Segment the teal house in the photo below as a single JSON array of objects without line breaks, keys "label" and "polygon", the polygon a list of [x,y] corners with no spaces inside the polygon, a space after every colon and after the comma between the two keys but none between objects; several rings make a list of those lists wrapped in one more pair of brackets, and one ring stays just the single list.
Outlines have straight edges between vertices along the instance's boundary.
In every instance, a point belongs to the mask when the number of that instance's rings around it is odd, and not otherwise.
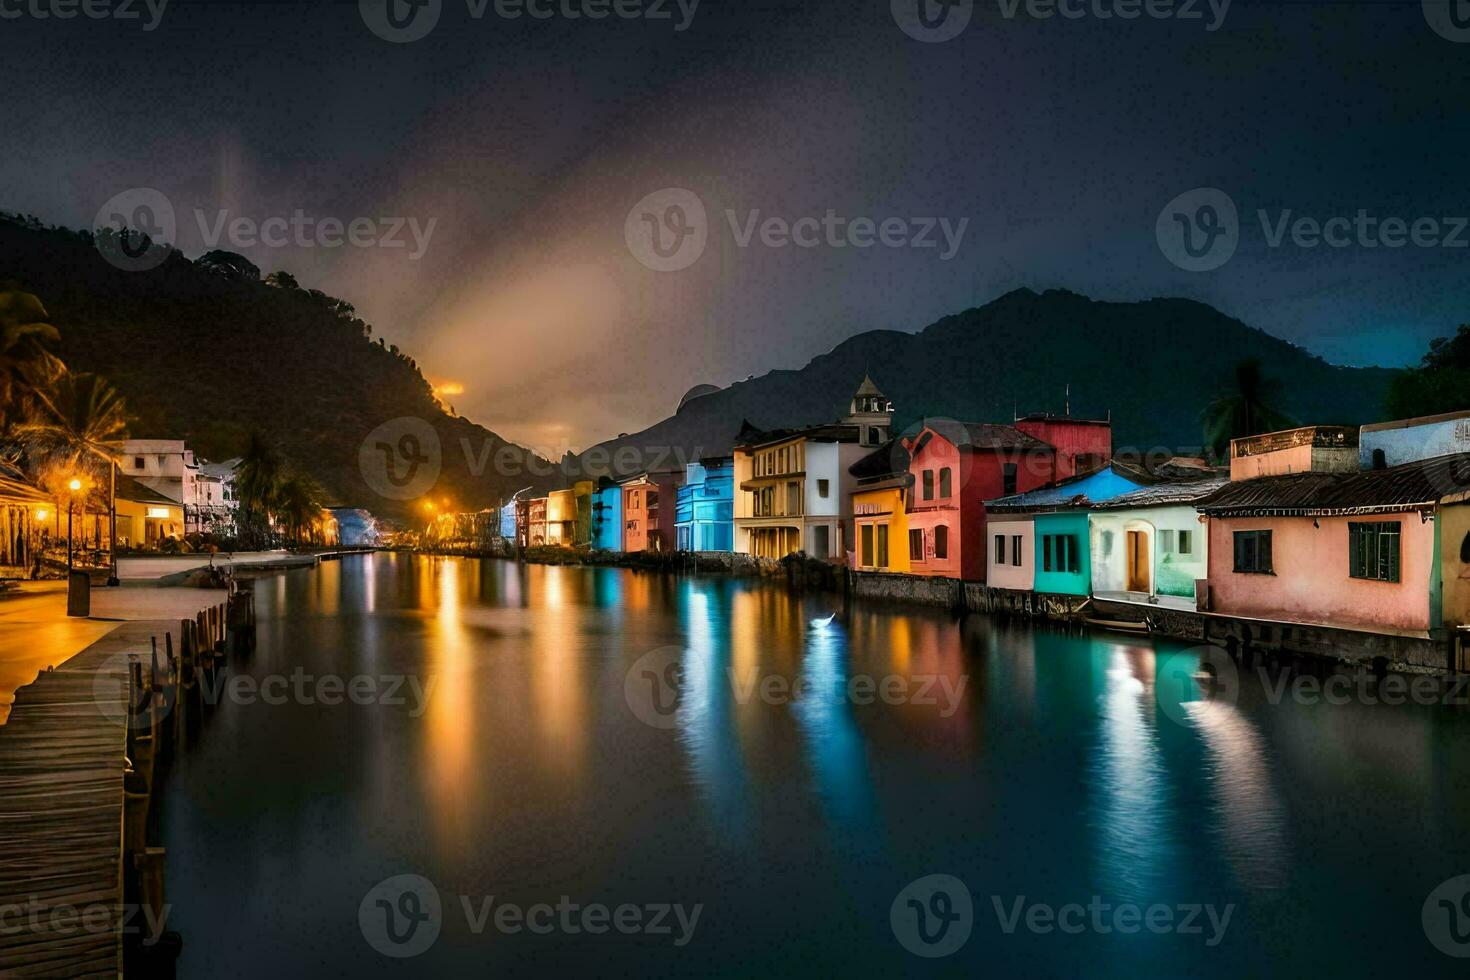
[{"label": "teal house", "polygon": [[594,490],[591,503],[591,547],[598,550],[624,551],[622,503],[622,486],[609,481]]},{"label": "teal house", "polygon": [[682,551],[733,551],[733,519],[734,481],[733,458],[708,458],[686,465],[685,483],[677,489],[675,517],[676,547]]},{"label": "teal house", "polygon": [[1002,574],[990,576],[990,582],[1026,581],[1034,592],[1088,597],[1091,593],[1092,575],[1089,512],[1092,505],[1152,484],[1155,480],[1146,472],[1115,462],[1100,470],[1023,493],[986,502],[988,524],[1004,530],[1005,545],[997,543],[989,557],[992,573],[998,566]]}]

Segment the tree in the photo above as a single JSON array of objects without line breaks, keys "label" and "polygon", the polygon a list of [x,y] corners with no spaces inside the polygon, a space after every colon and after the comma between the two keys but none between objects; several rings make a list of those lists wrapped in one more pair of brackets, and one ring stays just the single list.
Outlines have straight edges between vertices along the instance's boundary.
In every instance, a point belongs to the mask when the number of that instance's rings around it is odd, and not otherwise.
[{"label": "tree", "polygon": [[317,519],[321,513],[320,492],[313,481],[300,474],[292,473],[287,475],[278,488],[279,518],[285,530],[288,540],[296,544],[309,542]]},{"label": "tree", "polygon": [[1453,412],[1470,409],[1470,324],[1461,324],[1453,338],[1433,338],[1419,368],[1407,369],[1392,380],[1386,395],[1385,406],[1390,418],[1407,418]]},{"label": "tree", "polygon": [[245,282],[257,282],[260,278],[260,269],[243,256],[226,250],[217,249],[208,252],[198,258],[194,263],[200,268],[221,276],[232,281]]},{"label": "tree", "polygon": [[1205,446],[1218,458],[1227,457],[1231,439],[1292,427],[1296,422],[1275,407],[1283,389],[1279,380],[1265,376],[1260,358],[1250,358],[1236,363],[1234,374],[1234,385],[1211,402],[1202,413]]},{"label": "tree", "polygon": [[284,480],[283,463],[273,448],[258,434],[252,434],[237,470],[236,491],[238,502],[238,523],[240,538],[249,547],[258,547],[268,544],[272,537],[272,515],[279,505],[281,486]]},{"label": "tree", "polygon": [[35,392],[56,379],[63,370],[62,362],[50,351],[60,341],[59,332],[49,323],[45,308],[36,296],[16,289],[0,287],[0,433],[7,433],[34,410]]},{"label": "tree", "polygon": [[289,273],[281,270],[269,274],[264,280],[265,285],[288,290],[299,290],[299,283],[295,277]]}]

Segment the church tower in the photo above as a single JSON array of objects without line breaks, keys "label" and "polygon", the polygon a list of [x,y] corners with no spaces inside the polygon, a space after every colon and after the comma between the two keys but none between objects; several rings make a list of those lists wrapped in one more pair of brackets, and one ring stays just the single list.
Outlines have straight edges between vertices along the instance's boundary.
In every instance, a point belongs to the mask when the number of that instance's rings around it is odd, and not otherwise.
[{"label": "church tower", "polygon": [[859,429],[860,444],[864,446],[879,446],[889,438],[893,405],[878,388],[867,373],[854,394],[850,404],[849,414],[841,420],[843,424],[856,425]]}]

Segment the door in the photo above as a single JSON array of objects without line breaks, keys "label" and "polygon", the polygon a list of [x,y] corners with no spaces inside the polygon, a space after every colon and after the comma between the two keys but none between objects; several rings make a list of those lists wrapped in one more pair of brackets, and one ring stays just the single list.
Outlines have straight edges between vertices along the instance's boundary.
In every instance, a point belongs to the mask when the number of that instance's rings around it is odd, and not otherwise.
[{"label": "door", "polygon": [[1151,569],[1149,541],[1147,532],[1130,530],[1126,532],[1127,584],[1127,590],[1132,592],[1151,593]]}]

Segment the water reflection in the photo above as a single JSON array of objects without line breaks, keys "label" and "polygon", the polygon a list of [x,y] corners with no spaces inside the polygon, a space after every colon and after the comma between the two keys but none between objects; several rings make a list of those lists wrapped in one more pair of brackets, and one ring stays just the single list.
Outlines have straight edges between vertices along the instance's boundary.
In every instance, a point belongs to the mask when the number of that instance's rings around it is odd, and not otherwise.
[{"label": "water reflection", "polygon": [[[1239,977],[1289,973],[1437,972],[1416,917],[1428,887],[1469,866],[1470,760],[1466,714],[1448,709],[1274,702],[1248,677],[1237,704],[1196,701],[1171,718],[1157,692],[1195,668],[1175,647],[923,609],[856,604],[823,630],[809,624],[833,612],[829,598],[795,597],[773,584],[381,554],[257,582],[261,647],[234,671],[409,675],[434,685],[422,716],[401,706],[223,705],[169,775],[161,799],[173,927],[185,936],[183,975],[300,976],[306,964],[360,977],[399,973],[364,944],[355,917],[364,889],[390,875],[413,871],[437,883],[443,895],[493,893],[510,901],[703,901],[707,924],[687,948],[585,936],[477,935],[450,924],[412,971],[421,975],[586,972],[644,976],[813,972],[898,975],[916,969],[887,928],[888,902],[902,883],[939,871],[965,878],[985,911],[991,888],[1044,901],[1237,901],[1231,933],[1212,957],[1175,937],[1135,935],[1101,951],[1083,939],[978,934],[950,964],[955,974]],[[673,731],[646,726],[624,702],[624,672],[641,654],[669,645],[682,651],[684,697]],[[947,684],[949,703],[852,703],[848,685],[857,676]],[[808,698],[773,702],[737,690],[752,678],[809,682]],[[1326,937],[1332,942],[1260,942],[1260,937]]]}]

